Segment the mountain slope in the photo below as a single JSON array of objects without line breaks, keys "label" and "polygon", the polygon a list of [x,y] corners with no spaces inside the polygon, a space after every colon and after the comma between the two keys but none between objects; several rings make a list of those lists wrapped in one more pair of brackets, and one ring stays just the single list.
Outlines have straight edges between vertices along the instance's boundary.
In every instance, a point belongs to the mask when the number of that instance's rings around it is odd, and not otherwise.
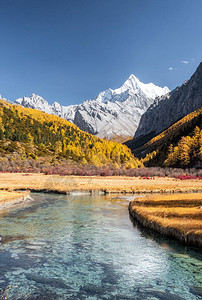
[{"label": "mountain slope", "polygon": [[34,158],[46,156],[57,158],[63,158],[75,161],[81,163],[97,165],[99,166],[112,164],[128,166],[129,163],[132,166],[138,166],[138,160],[134,158],[129,149],[123,145],[98,138],[92,135],[82,131],[75,125],[59,117],[36,110],[28,108],[24,108],[18,105],[13,105],[4,101],[0,100],[0,150],[1,156],[9,154],[17,153],[19,159],[24,160],[28,158]]},{"label": "mountain slope", "polygon": [[181,87],[177,87],[177,88],[166,95],[156,98],[154,102],[142,116],[137,130],[135,134],[134,139],[132,143],[135,148],[135,142],[139,146],[142,142],[142,144],[149,140],[151,137],[155,136],[173,124],[178,120],[182,118],[188,114],[194,111],[202,106],[202,64],[201,62],[196,71],[190,79],[184,83]]},{"label": "mountain slope", "polygon": [[134,154],[139,157],[144,157],[143,161],[146,166],[173,166],[178,167],[193,166],[201,164],[202,160],[202,108],[201,108],[189,114],[180,120],[158,135],[142,146],[134,150]]},{"label": "mountain slope", "polygon": [[25,107],[33,108],[44,111],[48,113],[57,115],[77,125],[80,129],[92,134],[100,137],[111,138],[115,136],[133,136],[137,128],[141,116],[153,102],[155,97],[163,95],[170,91],[167,87],[162,88],[154,85],[153,83],[145,84],[141,82],[132,74],[121,87],[115,90],[109,89],[102,92],[94,99],[85,101],[79,105],[63,106],[56,102],[51,105],[41,97],[34,94],[30,97],[19,98],[15,102]]}]

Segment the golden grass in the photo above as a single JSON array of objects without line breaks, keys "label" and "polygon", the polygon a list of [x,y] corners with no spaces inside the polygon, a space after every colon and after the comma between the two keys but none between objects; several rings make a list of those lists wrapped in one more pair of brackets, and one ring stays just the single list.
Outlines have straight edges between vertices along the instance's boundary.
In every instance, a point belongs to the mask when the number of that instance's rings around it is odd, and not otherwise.
[{"label": "golden grass", "polygon": [[148,195],[131,201],[129,208],[132,215],[144,226],[153,229],[166,235],[170,235],[182,241],[196,245],[202,246],[202,209],[198,207],[202,206],[202,193],[181,194],[184,192],[202,192],[202,182],[199,180],[189,180],[183,181],[172,178],[155,178],[155,180],[146,180],[135,177],[127,177],[115,176],[111,177],[87,176],[64,176],[54,175],[32,174],[0,173],[0,203],[4,201],[9,201],[19,198],[20,193],[14,192],[6,192],[2,190],[24,190],[47,191],[65,193],[76,190],[85,191],[102,191],[106,193],[151,193]]},{"label": "golden grass", "polygon": [[182,195],[180,192],[179,194],[175,194],[161,195],[163,194],[157,195],[152,195],[144,196],[144,198],[140,198],[136,200],[134,204],[136,205],[156,207],[158,206],[169,207],[186,207],[199,206],[202,204],[201,201],[202,197],[201,193],[185,194]]},{"label": "golden grass", "polygon": [[157,178],[154,180],[147,180],[134,177],[129,177],[115,176],[111,177],[87,176],[64,176],[54,175],[32,174],[4,173],[0,173],[0,189],[11,189],[15,190],[20,189],[36,190],[41,191],[41,190],[67,193],[70,191],[78,190],[93,191],[103,191],[107,193],[163,193],[186,192],[195,192],[202,191],[202,182],[199,180],[189,180],[183,181],[171,178]]},{"label": "golden grass", "polygon": [[202,247],[202,193],[196,194],[187,194],[163,195],[149,196],[137,199],[138,200],[131,201],[129,209],[133,217],[139,221],[143,226],[153,229],[163,234],[171,236],[176,238],[184,242]]},{"label": "golden grass", "polygon": [[[162,201],[169,201],[169,204],[171,204],[171,201],[176,201],[180,200],[185,201],[185,204],[189,201],[202,200],[202,197],[200,193],[193,193],[189,194],[184,194],[183,196],[180,194],[175,194],[161,195],[163,194],[155,195],[148,195],[141,198],[140,197],[136,200],[142,203],[144,202],[151,201],[153,202],[151,203]],[[201,183],[202,185],[202,182]]]},{"label": "golden grass", "polygon": [[28,196],[29,193],[25,192],[20,192],[14,191],[16,192],[10,191],[8,191],[0,190],[0,208],[3,204],[3,206],[20,199],[25,197]]},{"label": "golden grass", "polygon": [[147,214],[154,216],[160,217],[161,218],[165,218],[170,220],[172,218],[174,221],[174,218],[179,219],[186,219],[184,220],[192,219],[196,220],[197,219],[202,220],[202,213],[200,208],[198,207],[155,207],[137,207],[138,211],[144,213],[146,209]]}]

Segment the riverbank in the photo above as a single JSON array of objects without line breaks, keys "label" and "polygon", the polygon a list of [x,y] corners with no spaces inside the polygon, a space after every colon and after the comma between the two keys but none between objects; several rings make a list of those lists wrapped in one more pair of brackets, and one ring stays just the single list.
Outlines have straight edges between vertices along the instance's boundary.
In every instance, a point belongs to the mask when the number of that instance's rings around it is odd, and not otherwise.
[{"label": "riverbank", "polygon": [[26,190],[35,191],[54,192],[67,194],[73,191],[97,192],[108,193],[127,193],[131,194],[156,193],[179,193],[198,192],[202,192],[202,181],[193,179],[189,180],[181,180],[173,178],[167,178],[156,177],[153,179],[146,179],[135,177],[113,176],[109,177],[95,176],[64,176],[54,175],[15,173],[0,173],[0,190]]},{"label": "riverbank", "polygon": [[160,234],[174,238],[186,244],[202,247],[202,193],[193,193],[191,194],[154,195],[150,195],[138,198],[130,202],[129,207],[129,211],[133,218],[139,222],[142,226],[153,230],[160,233]]},{"label": "riverbank", "polygon": [[[84,192],[91,193],[98,192],[108,194],[112,193],[133,194],[148,194],[146,196],[130,202],[129,210],[132,216],[141,224],[145,227],[150,228],[161,233],[161,234],[171,236],[185,243],[200,246],[202,247],[202,208],[202,181],[194,179],[187,180],[183,180],[172,178],[163,178],[157,177],[150,179],[146,179],[135,177],[131,177],[115,176],[111,177],[93,176],[66,176],[23,173],[0,173],[0,210],[27,199],[29,191],[44,192],[49,192],[67,194],[74,192]],[[26,192],[16,192],[23,189]]]},{"label": "riverbank", "polygon": [[9,208],[14,205],[21,203],[19,202],[24,202],[29,196],[29,191],[18,192],[16,191],[10,191],[0,190],[0,210],[7,208]]}]

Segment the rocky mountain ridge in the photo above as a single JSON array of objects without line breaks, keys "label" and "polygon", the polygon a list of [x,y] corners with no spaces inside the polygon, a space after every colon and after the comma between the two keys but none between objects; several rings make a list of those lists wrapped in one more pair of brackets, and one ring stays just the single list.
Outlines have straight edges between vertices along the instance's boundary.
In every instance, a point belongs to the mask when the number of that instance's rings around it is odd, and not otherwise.
[{"label": "rocky mountain ridge", "polygon": [[141,116],[154,101],[155,97],[163,95],[170,91],[167,87],[162,88],[157,86],[152,83],[145,84],[139,81],[139,79],[133,75],[131,75],[120,88],[113,90],[110,88],[98,94],[98,96],[91,100],[86,100],[82,103],[78,105],[63,106],[56,102],[51,105],[40,96],[33,94],[29,97],[18,98],[15,103],[23,106],[36,109],[59,116],[73,123],[83,130],[100,137],[111,138],[114,136],[133,136],[138,126]]},{"label": "rocky mountain ridge", "polygon": [[196,71],[189,80],[185,81],[183,84],[167,94],[160,97],[157,97],[147,110],[142,116],[137,130],[134,137],[134,141],[141,138],[141,137],[148,136],[148,139],[143,141],[146,142],[150,138],[157,135],[161,132],[166,129],[180,119],[192,112],[196,110],[202,106],[202,61],[198,67]]}]

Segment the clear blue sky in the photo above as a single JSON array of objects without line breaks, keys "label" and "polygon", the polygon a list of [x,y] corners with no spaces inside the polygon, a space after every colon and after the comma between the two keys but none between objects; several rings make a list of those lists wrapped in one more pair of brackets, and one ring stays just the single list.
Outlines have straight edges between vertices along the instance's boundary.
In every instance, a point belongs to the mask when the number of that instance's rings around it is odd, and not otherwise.
[{"label": "clear blue sky", "polygon": [[167,85],[170,89],[174,88],[192,75],[201,60],[202,54],[202,0],[196,0],[45,0],[0,0],[0,92],[2,96],[12,100],[35,93],[42,96],[51,103],[56,100],[64,105],[79,103],[86,99],[94,98],[100,92],[108,88],[119,88],[132,72],[144,83],[151,82],[161,86]]}]

